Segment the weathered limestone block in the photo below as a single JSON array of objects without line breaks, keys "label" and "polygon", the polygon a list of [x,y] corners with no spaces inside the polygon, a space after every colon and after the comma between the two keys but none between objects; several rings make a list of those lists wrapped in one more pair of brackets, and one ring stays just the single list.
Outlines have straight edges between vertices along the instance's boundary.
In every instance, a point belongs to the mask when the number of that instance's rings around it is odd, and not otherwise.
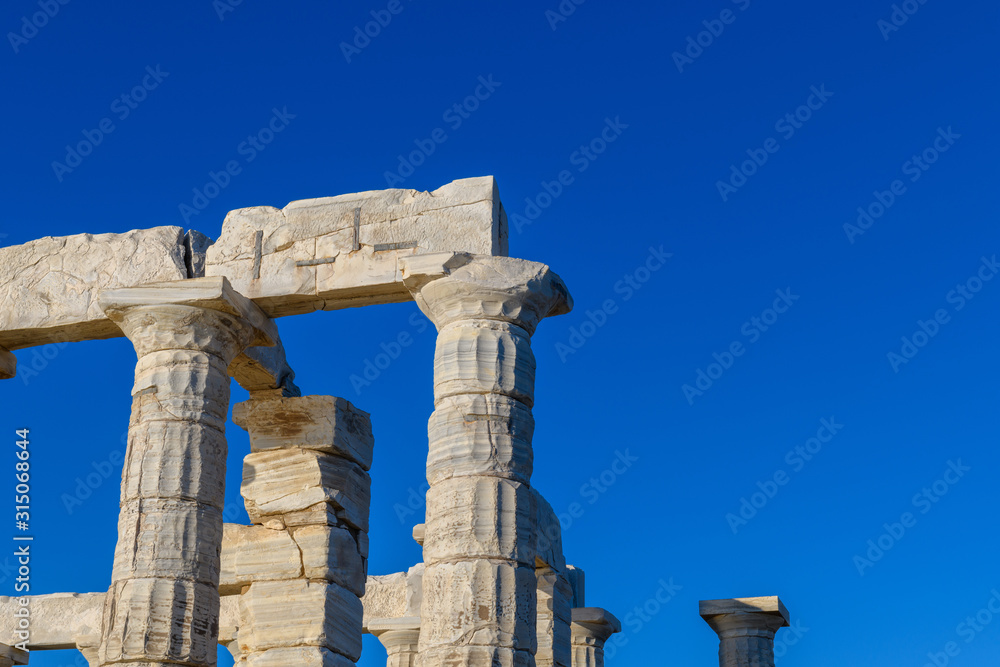
[{"label": "weathered limestone block", "polygon": [[604,667],[604,647],[608,638],[613,634],[621,631],[620,621],[612,614],[601,608],[573,608],[572,613],[571,635],[572,647],[572,667]]},{"label": "weathered limestone block", "polygon": [[405,617],[389,619],[376,619],[368,623],[368,631],[378,638],[385,648],[387,653],[386,667],[415,667],[417,659],[420,628],[420,617]]},{"label": "weathered limestone block", "polygon": [[373,191],[292,202],[283,209],[261,206],[231,211],[226,218],[220,238],[207,250],[206,275],[226,275],[241,292],[254,299],[270,315],[276,317],[327,309],[410,300],[410,295],[402,285],[399,258],[423,252],[459,251],[489,255],[507,254],[507,222],[493,177],[458,180],[429,193],[410,190]]},{"label": "weathered limestone block", "polygon": [[435,647],[472,645],[489,646],[535,652],[536,583],[534,569],[505,562],[493,562],[481,559],[470,559],[457,562],[440,562],[426,565],[423,577],[423,602],[421,610],[421,651]]},{"label": "weathered limestone block", "polygon": [[295,579],[303,576],[302,554],[296,542],[286,530],[274,530],[261,526],[246,526],[226,523],[224,529],[221,556],[220,595],[230,595],[239,593],[243,587],[260,580],[272,580]]},{"label": "weathered limestone block", "polygon": [[[82,644],[92,645],[100,642],[102,610],[106,593],[79,594],[75,593],[57,593],[55,594],[28,596],[32,622],[28,647],[31,651],[44,650],[73,649]],[[16,633],[18,627],[18,619],[15,613],[21,606],[18,597],[0,596],[0,643],[14,645],[22,640]]]},{"label": "weathered limestone block", "polygon": [[506,395],[517,399],[530,407],[533,403],[534,385],[536,362],[530,346],[530,336],[525,330],[509,323],[490,320],[464,320],[440,329],[437,340],[438,352],[435,356],[435,394],[438,399],[453,395],[470,394],[485,394]]},{"label": "weathered limestone block", "polygon": [[307,396],[292,398],[278,397],[247,401],[233,407],[233,421],[249,433],[251,450],[255,452],[296,447],[314,450],[347,458],[367,470],[371,467],[374,442],[370,415],[358,409],[345,399],[331,396]]},{"label": "weathered limestone block", "polygon": [[367,573],[367,553],[362,555],[357,541],[350,531],[344,528],[325,525],[308,525],[295,528],[292,535],[295,543],[300,551],[304,572],[304,577],[310,580],[324,580],[339,584],[359,597],[364,596]]},{"label": "weathered limestone block", "polygon": [[268,518],[286,516],[285,525],[300,525],[298,521],[289,522],[288,516],[301,511],[325,524],[329,520],[328,505],[336,517],[355,529],[367,531],[370,500],[370,477],[360,466],[346,459],[316,451],[297,448],[250,453],[244,460],[244,472],[241,490],[252,523],[262,523]]},{"label": "weathered limestone block", "polygon": [[291,581],[255,582],[240,598],[240,613],[241,621],[238,637],[241,653],[246,655],[270,649],[309,646],[328,648],[355,661],[360,658],[363,610],[362,604],[356,595],[333,583],[310,582],[301,579]]},{"label": "weathered limestone block", "polygon": [[421,608],[423,587],[422,582],[425,567],[422,562],[410,568],[406,573],[398,573],[368,577],[364,596],[362,600],[364,608],[364,626],[367,630],[369,621],[390,618],[419,617]]},{"label": "weathered limestone block", "polygon": [[280,339],[276,339],[273,346],[252,346],[236,357],[229,367],[229,373],[241,387],[250,392],[252,397],[262,394],[274,393],[280,396],[298,396],[302,393],[294,383],[295,374],[286,359],[286,353]]},{"label": "weathered limestone block", "polygon": [[479,476],[468,478],[453,478],[431,486],[427,493],[424,557],[428,561],[470,558],[504,559],[535,568],[535,498],[530,488],[523,484],[496,477]]},{"label": "weathered limestone block", "polygon": [[108,338],[121,335],[117,327],[105,315],[98,303],[98,294],[104,290],[159,281],[181,280],[189,277],[186,266],[183,229],[177,227],[158,227],[119,234],[81,234],[64,237],[45,237],[22,245],[0,248],[0,345],[8,350],[63,341]]},{"label": "weathered limestone block", "polygon": [[561,574],[548,567],[536,568],[536,577],[538,584],[538,601],[536,627],[538,648],[535,657],[536,667],[571,667],[572,654],[571,631],[572,614],[571,612],[572,590],[567,579]]},{"label": "weathered limestone block", "polygon": [[778,629],[789,626],[789,612],[777,596],[745,598],[699,601],[699,613],[720,638],[719,661],[720,667],[774,667],[774,638]]},{"label": "weathered limestone block", "polygon": [[427,479],[431,485],[455,476],[488,475],[504,477],[526,484],[531,476],[533,461],[531,444],[534,428],[534,421],[530,407],[518,400],[505,396],[493,394],[467,394],[458,396],[449,396],[440,400],[428,422],[429,447],[427,465]]}]

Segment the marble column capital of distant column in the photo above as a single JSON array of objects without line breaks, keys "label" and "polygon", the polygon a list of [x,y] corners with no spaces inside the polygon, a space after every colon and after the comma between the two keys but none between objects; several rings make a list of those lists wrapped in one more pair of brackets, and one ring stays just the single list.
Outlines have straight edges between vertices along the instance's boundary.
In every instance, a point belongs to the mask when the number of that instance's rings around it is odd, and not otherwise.
[{"label": "marble column capital of distant column", "polygon": [[721,667],[774,667],[773,647],[775,634],[782,627],[789,626],[789,614],[781,600],[775,596],[766,597],[740,598],[700,601],[699,614],[718,635],[720,639],[719,662]]}]

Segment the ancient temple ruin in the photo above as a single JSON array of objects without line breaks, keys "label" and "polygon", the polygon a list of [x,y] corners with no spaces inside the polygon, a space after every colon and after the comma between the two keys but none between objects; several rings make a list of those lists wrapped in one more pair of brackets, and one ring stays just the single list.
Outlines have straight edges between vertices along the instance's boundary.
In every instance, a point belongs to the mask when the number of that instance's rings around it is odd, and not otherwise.
[{"label": "ancient temple ruin", "polygon": [[[585,605],[584,575],[563,555],[558,517],[531,484],[535,361],[530,340],[541,319],[569,312],[573,301],[559,276],[543,264],[508,257],[506,216],[492,177],[458,180],[430,193],[407,190],[374,191],[231,211],[217,240],[175,227],[41,239],[0,251],[0,378],[16,377],[14,350],[51,343],[126,336],[137,353],[127,451],[122,474],[118,536],[108,591],[0,598],[0,667],[28,663],[28,651],[77,648],[91,665],[215,665],[218,644],[228,647],[239,665],[266,667],[352,666],[360,658],[362,633],[372,633],[386,646],[389,666],[600,666],[605,642],[622,627],[610,611]],[[341,397],[302,395],[280,338],[277,317],[413,300],[438,329],[434,366],[434,410],[428,425],[426,521],[413,529],[425,560],[406,572],[376,576],[367,574],[370,479],[374,442],[371,417]],[[720,636],[722,665],[773,664],[773,633],[789,619],[776,597],[703,602],[701,613]],[[230,376],[251,395],[233,409],[234,422],[250,434],[240,490],[252,525],[223,523]],[[23,603],[31,607],[30,634],[13,613]]]}]

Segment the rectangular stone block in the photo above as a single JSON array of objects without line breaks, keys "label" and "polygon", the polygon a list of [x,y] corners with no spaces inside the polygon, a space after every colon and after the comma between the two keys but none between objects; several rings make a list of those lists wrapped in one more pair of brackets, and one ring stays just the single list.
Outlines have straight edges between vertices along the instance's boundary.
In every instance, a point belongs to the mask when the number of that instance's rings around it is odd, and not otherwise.
[{"label": "rectangular stone block", "polygon": [[351,532],[344,528],[325,525],[308,525],[293,529],[293,538],[300,551],[304,570],[304,577],[311,580],[326,580],[339,584],[359,597],[364,596],[367,573],[367,559],[360,554],[358,544]]},{"label": "rectangular stone block", "polygon": [[507,255],[507,221],[493,177],[458,180],[431,192],[397,189],[366,192],[292,202],[283,209],[261,206],[229,212],[218,240],[207,249],[205,275],[226,275],[240,292],[252,298],[272,317],[304,313],[319,309],[331,309],[411,300],[410,292],[403,286],[399,258],[425,252],[451,251],[493,255]]},{"label": "rectangular stone block", "polygon": [[537,594],[534,569],[510,563],[500,563],[483,560],[469,560],[456,562],[427,563],[423,577],[423,603],[421,609],[421,647],[429,649],[437,646],[462,644],[504,647],[533,653],[536,648],[535,634]]},{"label": "rectangular stone block", "polygon": [[298,546],[286,530],[274,530],[261,526],[246,526],[234,524],[224,524],[221,557],[221,572],[219,590],[222,595],[238,594],[243,587],[260,580],[282,580],[303,577],[302,557]]},{"label": "rectangular stone block", "polygon": [[[52,650],[74,648],[78,640],[84,639],[99,643],[101,636],[101,627],[104,601],[106,596],[104,592],[80,594],[74,593],[63,593],[29,596],[28,608],[31,612],[31,635],[29,645],[30,650]],[[11,645],[21,642],[21,638],[17,635],[19,620],[15,614],[21,607],[18,597],[0,596],[0,643]]]},{"label": "rectangular stone block", "polygon": [[288,581],[254,583],[240,598],[241,624],[238,639],[241,653],[246,654],[277,648],[287,648],[307,646],[322,647],[341,654],[354,661],[360,657],[362,629],[363,607],[357,596],[336,584],[296,580]]},{"label": "rectangular stone block", "polygon": [[102,290],[160,281],[188,279],[183,230],[179,227],[158,227],[118,234],[81,234],[63,237],[47,237],[16,246],[0,248],[0,345],[8,350],[57,342],[122,336],[120,329],[107,318],[96,300]]},{"label": "rectangular stone block", "polygon": [[344,457],[356,463],[367,471],[371,466],[374,443],[370,415],[358,409],[345,399],[331,396],[281,397],[247,401],[233,407],[233,421],[249,433],[251,450],[255,452],[296,447],[311,449]]},{"label": "rectangular stone block", "polygon": [[277,517],[309,509],[314,512],[317,505],[328,503],[332,505],[337,518],[356,529],[367,531],[370,502],[370,476],[356,464],[346,459],[307,449],[288,449],[253,453],[245,457],[241,493],[245,500],[248,513],[253,523],[261,523],[268,517]]}]

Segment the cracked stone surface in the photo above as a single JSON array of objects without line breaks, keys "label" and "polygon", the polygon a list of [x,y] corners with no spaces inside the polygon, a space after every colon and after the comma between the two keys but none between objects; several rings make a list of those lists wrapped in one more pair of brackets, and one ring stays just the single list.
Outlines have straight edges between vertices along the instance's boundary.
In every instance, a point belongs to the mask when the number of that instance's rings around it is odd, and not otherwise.
[{"label": "cracked stone surface", "polygon": [[379,190],[292,202],[282,209],[262,205],[229,212],[218,240],[206,250],[206,275],[226,275],[240,292],[255,300],[269,315],[276,317],[313,311],[410,300],[410,294],[403,285],[399,259],[411,255],[445,250],[490,255],[507,255],[507,222],[493,176],[458,180],[429,193],[403,189]]},{"label": "cracked stone surface", "polygon": [[47,237],[16,246],[0,248],[0,345],[9,350],[55,342],[116,337],[122,334],[106,316],[98,303],[98,295],[103,290],[152,282],[185,279],[189,277],[185,261],[184,231],[179,227],[157,227],[118,234],[81,234],[64,237]]}]

